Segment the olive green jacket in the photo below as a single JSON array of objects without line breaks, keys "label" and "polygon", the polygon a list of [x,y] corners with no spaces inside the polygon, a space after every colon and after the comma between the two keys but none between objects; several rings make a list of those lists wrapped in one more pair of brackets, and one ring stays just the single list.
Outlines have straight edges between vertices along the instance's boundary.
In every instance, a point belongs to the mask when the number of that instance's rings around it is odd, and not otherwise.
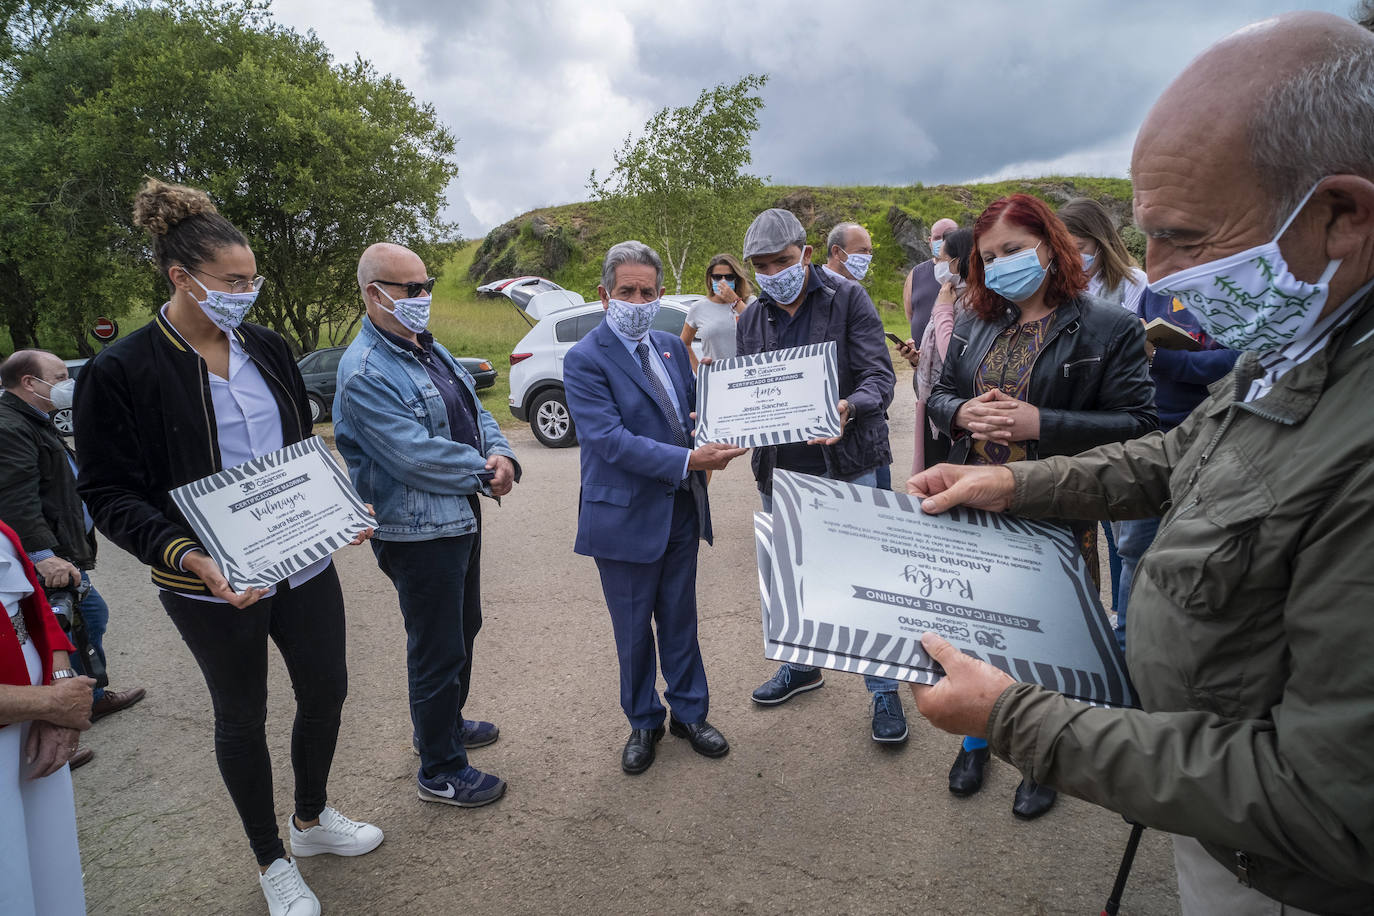
[{"label": "olive green jacket", "polygon": [[1179,428],[1077,455],[1009,465],[1016,479],[1012,513],[1070,519],[1125,519],[1164,515],[1157,538],[1138,566],[1127,623],[1127,659],[1144,710],[1096,709],[1034,686],[1019,683],[1000,695],[988,724],[992,750],[1039,781],[1121,813],[1150,827],[1195,837],[1244,883],[1288,904],[1322,913],[1374,913],[1374,298],[1371,293],[1322,352],[1288,372],[1262,400],[1241,403],[1259,367],[1249,352]]}]

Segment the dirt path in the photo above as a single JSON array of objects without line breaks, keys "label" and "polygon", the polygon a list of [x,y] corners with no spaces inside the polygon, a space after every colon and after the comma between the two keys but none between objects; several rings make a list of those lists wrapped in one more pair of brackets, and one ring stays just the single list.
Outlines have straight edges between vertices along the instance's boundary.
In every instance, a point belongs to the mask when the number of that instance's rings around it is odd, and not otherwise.
[{"label": "dirt path", "polygon": [[[337,808],[385,829],[385,845],[362,859],[302,859],[302,871],[330,914],[752,913],[1097,913],[1107,896],[1128,831],[1119,816],[1068,798],[1036,823],[1019,823],[1009,811],[1018,773],[995,761],[983,793],[970,799],[954,799],[944,785],[958,742],[913,717],[909,746],[889,752],[868,739],[869,700],[860,678],[829,673],[826,687],[771,711],[754,707],[747,694],[775,668],[761,653],[750,516],[757,504],[746,463],[714,476],[712,488],[717,544],[702,550],[699,583],[701,641],[713,698],[711,718],[733,744],[722,760],[699,758],[680,740],[665,737],[656,764],[643,777],[625,777],[617,761],[628,728],[618,707],[615,652],[593,562],[571,552],[576,516],[578,450],[548,451],[519,429],[511,434],[526,479],[500,508],[487,508],[484,541],[484,628],[478,640],[470,715],[499,722],[502,740],[472,754],[474,764],[508,778],[510,793],[494,806],[469,811],[418,802],[406,702],[404,636],[393,590],[367,548],[345,550],[337,559],[348,602],[350,687],[329,796]],[[91,914],[265,914],[246,841],[215,766],[209,699],[199,672],[156,599],[144,569],[105,542],[95,580],[113,610],[107,645],[115,686],[144,684],[149,699],[86,733],[98,758],[75,775],[88,906]],[[1151,915],[1178,912],[1170,848],[1165,836],[1146,832],[1122,912]],[[283,831],[290,809],[289,729],[294,708],[283,666],[273,650],[268,724]],[[898,469],[911,465],[911,394],[908,374],[899,382],[893,434]]]}]

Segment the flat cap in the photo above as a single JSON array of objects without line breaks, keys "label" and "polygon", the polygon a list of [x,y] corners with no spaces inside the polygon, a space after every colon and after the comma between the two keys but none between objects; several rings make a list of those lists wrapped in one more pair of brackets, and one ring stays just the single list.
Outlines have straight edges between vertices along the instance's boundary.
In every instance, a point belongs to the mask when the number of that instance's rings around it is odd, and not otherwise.
[{"label": "flat cap", "polygon": [[799,220],[791,211],[779,208],[773,208],[764,211],[755,218],[746,232],[743,248],[743,256],[746,260],[756,255],[779,252],[791,245],[805,246],[806,242],[805,230]]}]

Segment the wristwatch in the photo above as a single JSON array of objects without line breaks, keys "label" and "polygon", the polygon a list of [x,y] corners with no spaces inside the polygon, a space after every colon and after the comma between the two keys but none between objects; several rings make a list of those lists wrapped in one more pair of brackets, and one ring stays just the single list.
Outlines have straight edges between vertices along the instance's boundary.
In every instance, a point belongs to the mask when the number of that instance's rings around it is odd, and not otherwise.
[{"label": "wristwatch", "polygon": [[78,676],[74,669],[69,667],[62,669],[56,670],[53,672],[52,679],[54,682],[60,679],[73,678]]}]

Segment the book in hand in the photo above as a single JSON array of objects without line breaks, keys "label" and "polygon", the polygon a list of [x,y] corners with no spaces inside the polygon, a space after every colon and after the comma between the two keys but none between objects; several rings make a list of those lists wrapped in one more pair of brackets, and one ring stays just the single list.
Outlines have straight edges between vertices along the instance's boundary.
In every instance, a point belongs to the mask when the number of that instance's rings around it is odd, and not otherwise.
[{"label": "book in hand", "polygon": [[1155,347],[1164,349],[1196,351],[1202,349],[1201,343],[1182,328],[1169,322],[1162,318],[1157,317],[1144,325],[1146,337]]}]

